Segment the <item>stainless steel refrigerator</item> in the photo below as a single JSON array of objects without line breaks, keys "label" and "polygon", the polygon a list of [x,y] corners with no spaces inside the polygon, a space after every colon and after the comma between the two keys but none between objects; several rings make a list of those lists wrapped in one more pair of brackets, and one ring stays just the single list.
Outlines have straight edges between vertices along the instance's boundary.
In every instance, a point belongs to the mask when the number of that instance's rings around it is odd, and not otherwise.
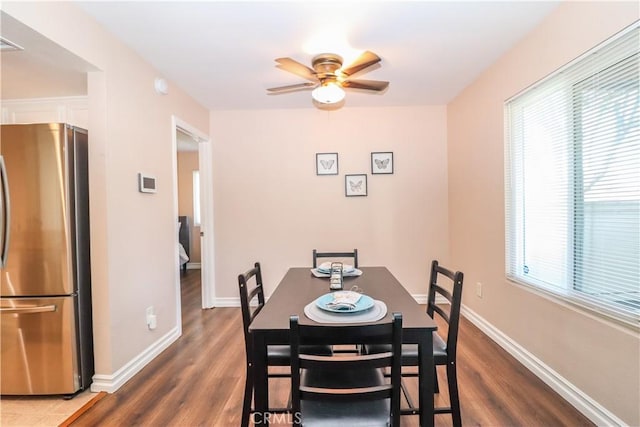
[{"label": "stainless steel refrigerator", "polygon": [[86,131],[63,123],[22,125],[2,125],[0,143],[0,214],[1,348],[0,395],[35,395],[56,394],[71,395],[89,386],[94,372],[91,306],[88,185],[88,140]]}]

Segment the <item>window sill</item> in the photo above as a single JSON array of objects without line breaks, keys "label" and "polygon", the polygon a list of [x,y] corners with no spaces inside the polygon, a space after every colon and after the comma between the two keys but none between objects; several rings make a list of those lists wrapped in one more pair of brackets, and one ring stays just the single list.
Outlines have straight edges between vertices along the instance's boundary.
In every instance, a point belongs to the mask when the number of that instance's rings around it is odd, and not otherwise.
[{"label": "window sill", "polygon": [[608,324],[617,328],[623,328],[625,331],[640,332],[640,319],[613,314],[608,311],[600,310],[592,306],[580,302],[574,299],[558,293],[547,290],[525,282],[506,277],[507,281],[526,290],[571,310],[591,318]]}]

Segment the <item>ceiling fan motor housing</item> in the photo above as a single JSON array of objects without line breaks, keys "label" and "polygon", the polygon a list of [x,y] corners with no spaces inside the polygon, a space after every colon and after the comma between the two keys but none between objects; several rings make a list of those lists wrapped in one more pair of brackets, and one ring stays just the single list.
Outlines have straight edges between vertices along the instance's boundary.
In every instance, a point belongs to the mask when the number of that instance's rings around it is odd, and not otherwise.
[{"label": "ceiling fan motor housing", "polygon": [[341,56],[334,54],[327,53],[323,53],[316,56],[312,59],[312,65],[314,70],[317,74],[318,78],[322,79],[326,77],[335,77],[335,72],[342,67],[343,59]]}]

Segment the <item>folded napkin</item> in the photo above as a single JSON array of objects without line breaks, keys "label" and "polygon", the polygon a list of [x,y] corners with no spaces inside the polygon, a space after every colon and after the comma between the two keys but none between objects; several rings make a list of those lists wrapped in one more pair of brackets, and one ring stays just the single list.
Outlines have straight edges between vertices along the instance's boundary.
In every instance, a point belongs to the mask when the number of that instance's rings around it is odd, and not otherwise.
[{"label": "folded napkin", "polygon": [[351,291],[339,291],[333,293],[333,300],[327,303],[325,307],[337,310],[345,310],[347,311],[355,309],[357,303],[360,299],[362,295],[359,293]]}]

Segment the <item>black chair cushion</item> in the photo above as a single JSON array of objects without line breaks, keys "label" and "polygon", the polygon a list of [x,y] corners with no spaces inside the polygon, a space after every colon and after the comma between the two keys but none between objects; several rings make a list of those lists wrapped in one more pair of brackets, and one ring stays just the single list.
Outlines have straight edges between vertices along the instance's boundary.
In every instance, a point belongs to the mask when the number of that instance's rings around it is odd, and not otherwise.
[{"label": "black chair cushion", "polygon": [[[446,364],[447,360],[446,343],[435,331],[433,334],[433,351],[435,364]],[[403,366],[418,366],[418,346],[415,344],[402,344],[402,362]],[[391,351],[390,346],[386,345],[365,345],[365,352],[368,354],[373,354],[387,351]]]},{"label": "black chair cushion", "polygon": [[[302,424],[306,427],[335,427],[339,425],[346,427],[387,427],[390,422],[389,416],[390,412],[390,401],[386,400],[354,402],[334,402],[305,400],[301,401],[301,411],[303,415]],[[301,385],[314,387],[333,388],[352,388],[379,385],[384,384],[384,375],[380,369],[337,371],[332,370],[326,371],[303,370],[301,377]],[[336,420],[340,420],[338,425]]]},{"label": "black chair cushion", "polygon": [[[290,356],[291,354],[289,345],[269,345],[267,351],[268,366],[290,366]],[[333,354],[331,346],[325,345],[305,345],[301,347],[301,352],[307,354],[322,355],[329,356]]]}]

